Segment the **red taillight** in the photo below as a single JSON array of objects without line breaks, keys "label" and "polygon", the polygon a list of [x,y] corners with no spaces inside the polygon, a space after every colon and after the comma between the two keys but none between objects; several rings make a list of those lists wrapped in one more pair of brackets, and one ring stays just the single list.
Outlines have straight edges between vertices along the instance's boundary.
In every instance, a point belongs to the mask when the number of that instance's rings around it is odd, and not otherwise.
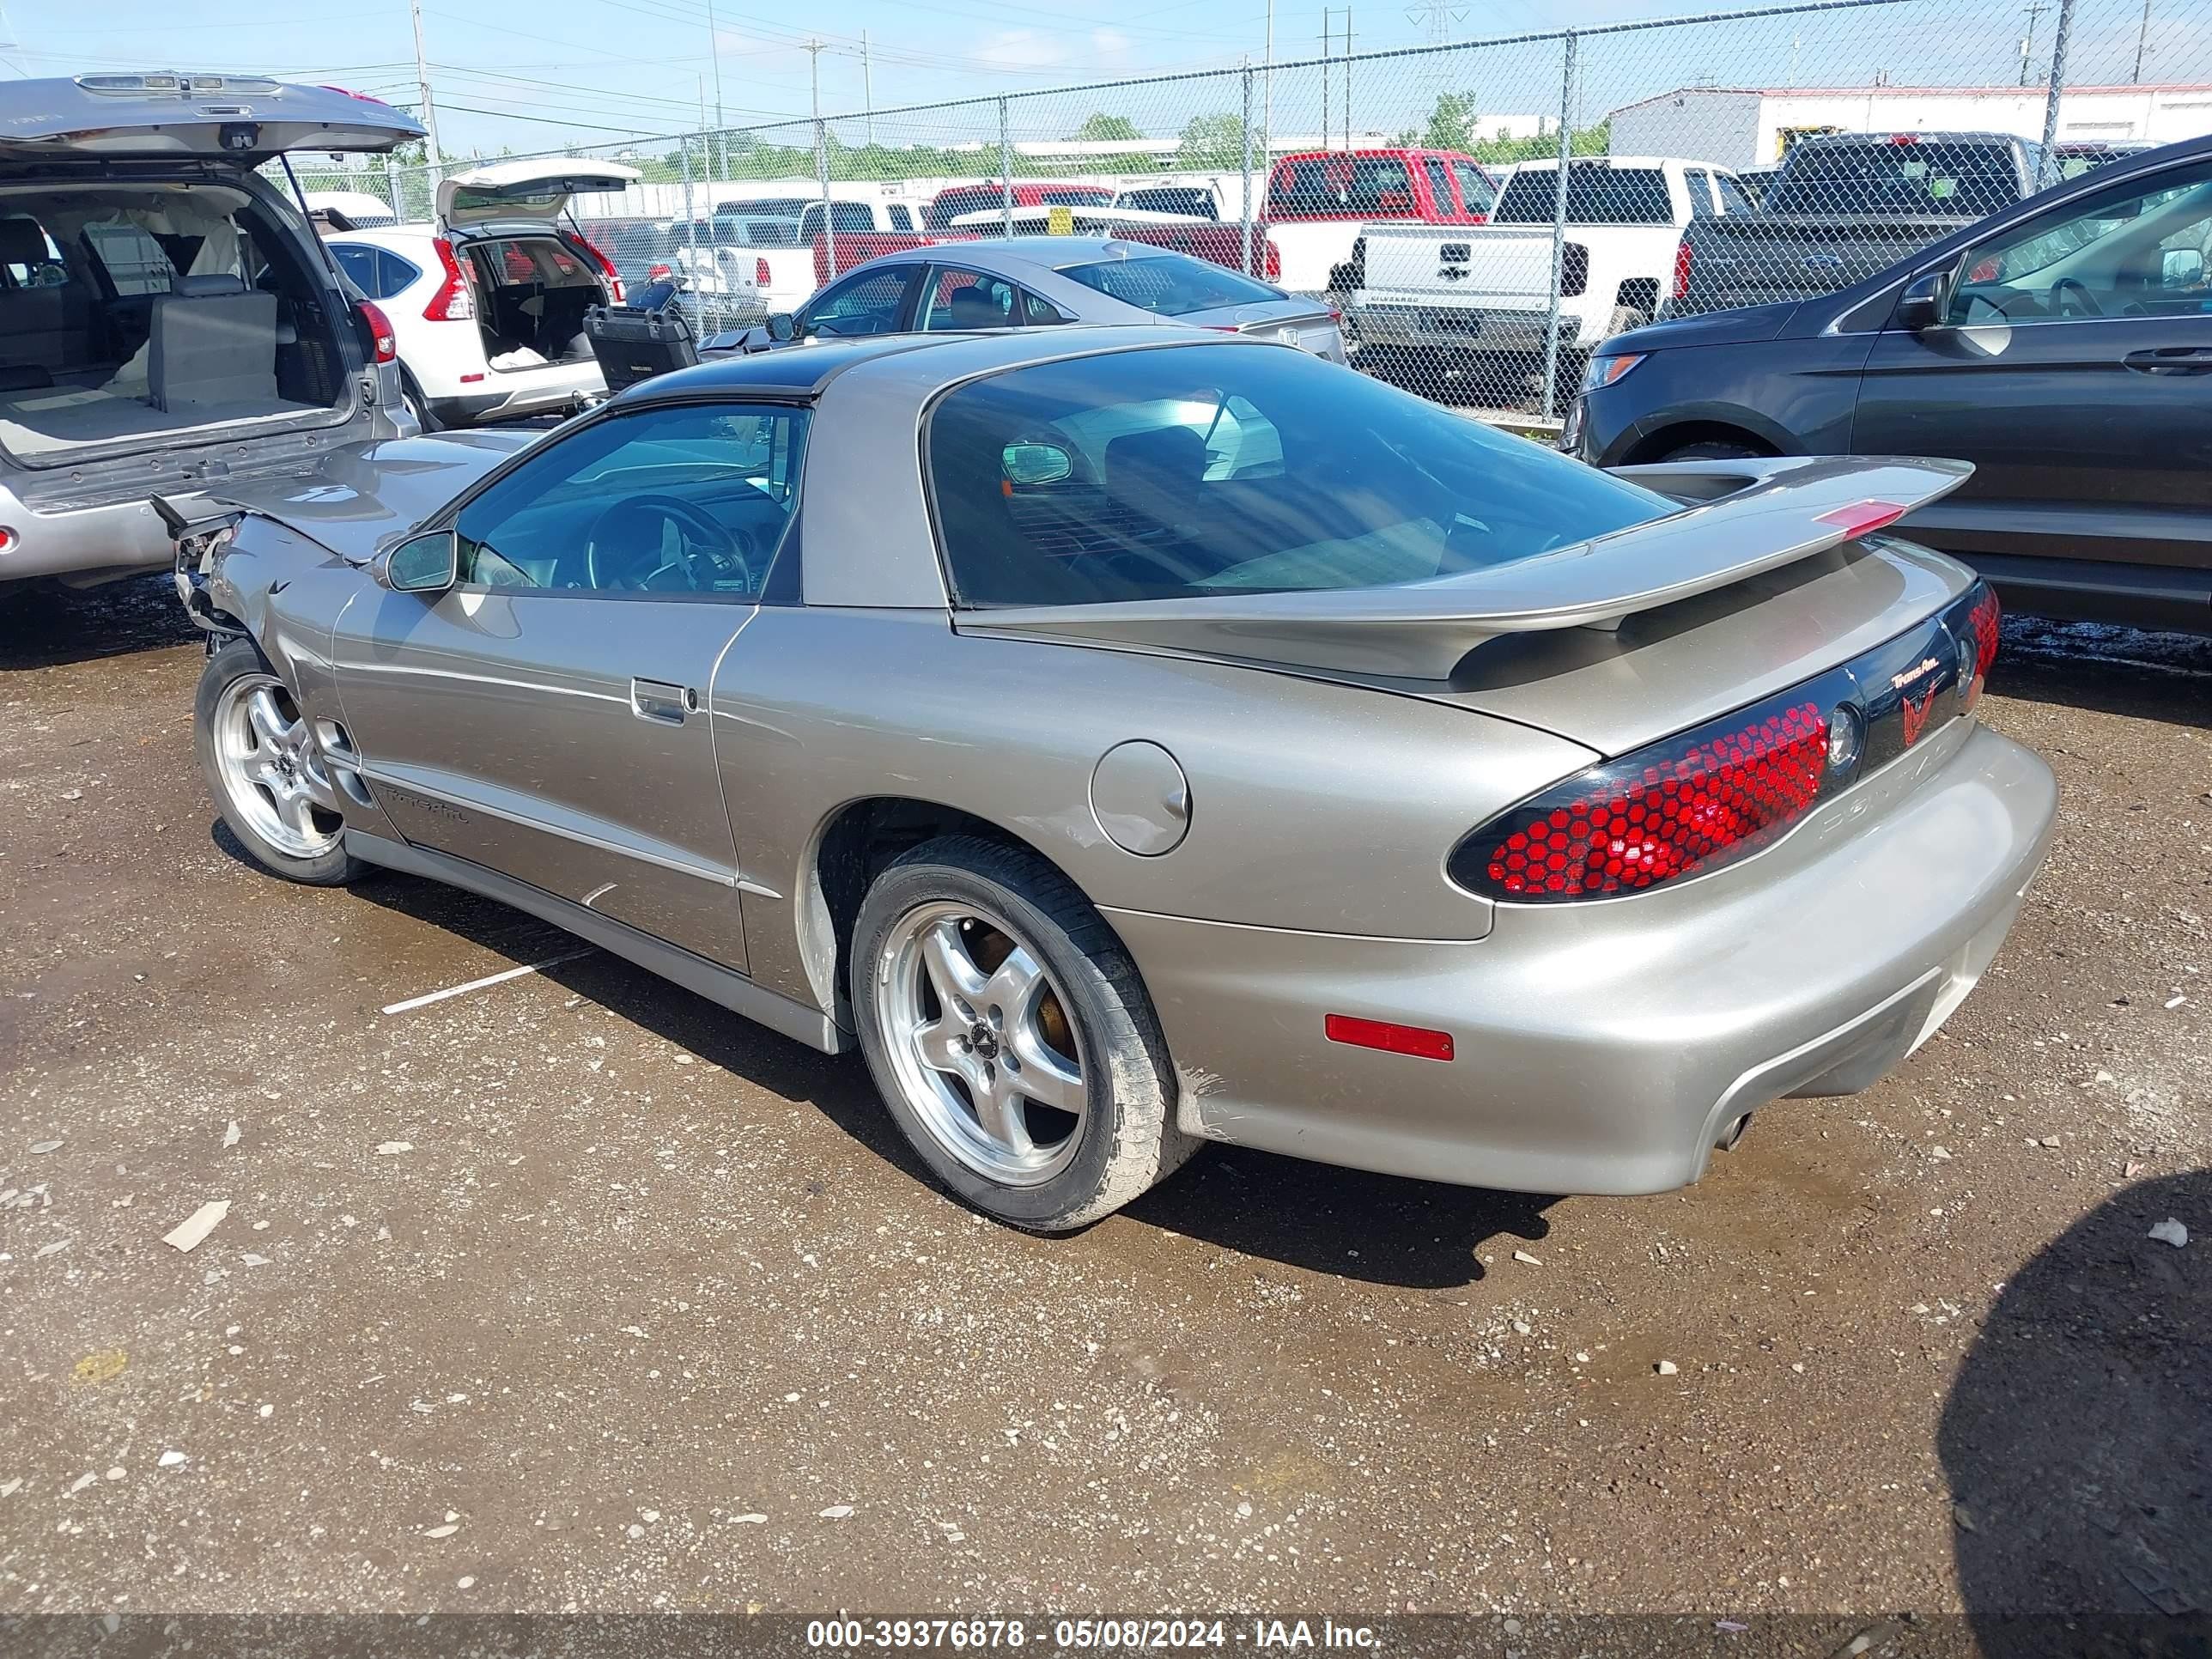
[{"label": "red taillight", "polygon": [[772,281],[769,263],[764,256],[756,258],[756,283],[757,287],[765,288],[770,285]]},{"label": "red taillight", "polygon": [[423,311],[426,321],[461,321],[473,319],[476,314],[472,294],[450,240],[438,236],[432,244],[444,270],[441,283]]},{"label": "red taillight", "polygon": [[1682,876],[1710,870],[1768,843],[1814,805],[1827,776],[1829,720],[1821,703],[1802,695],[1781,698],[1592,769],[1505,815],[1461,844],[1451,862],[1454,878],[1479,891],[1516,902],[1567,900],[1638,891]]},{"label": "red taillight", "polygon": [[1686,235],[1678,244],[1674,261],[1671,296],[1676,301],[1686,300],[1689,295],[1693,259],[1692,246]]},{"label": "red taillight", "polygon": [[672,267],[665,262],[656,262],[648,267],[647,274],[649,282],[658,283],[670,280],[673,274]]},{"label": "red taillight", "polygon": [[397,361],[396,337],[390,319],[375,303],[363,300],[357,307],[369,331],[373,343],[373,362],[380,365]]},{"label": "red taillight", "polygon": [[1847,537],[1859,537],[1887,526],[1903,516],[1907,509],[1905,505],[1875,500],[1869,500],[1853,503],[1815,516],[1814,522],[1835,526],[1842,529]]},{"label": "red taillight", "polygon": [[1919,135],[1912,132],[1899,132],[1890,135],[1887,141],[1892,146],[1907,146],[1916,144],[1919,142]]},{"label": "red taillight", "polygon": [[593,244],[580,236],[574,237],[575,245],[597,267],[607,289],[610,303],[623,305],[626,297],[623,282],[609,258]]},{"label": "red taillight", "polygon": [[1973,605],[1968,617],[1968,625],[1973,635],[1976,650],[1975,678],[1978,682],[1986,677],[1999,648],[2001,607],[1994,590],[1984,587]]},{"label": "red taillight", "polygon": [[1454,1060],[1454,1040],[1449,1032],[1337,1014],[1325,1016],[1324,1033],[1331,1042],[1440,1061]]},{"label": "red taillight", "polygon": [[1270,240],[1266,245],[1264,265],[1264,274],[1267,278],[1276,279],[1281,276],[1281,258],[1279,247]]}]

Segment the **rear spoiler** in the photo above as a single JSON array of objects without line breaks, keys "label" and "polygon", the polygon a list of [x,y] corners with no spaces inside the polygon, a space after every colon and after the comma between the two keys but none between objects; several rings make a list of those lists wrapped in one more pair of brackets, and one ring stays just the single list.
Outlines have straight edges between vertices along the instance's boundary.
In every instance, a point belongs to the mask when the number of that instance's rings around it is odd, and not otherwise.
[{"label": "rear spoiler", "polygon": [[1685,502],[1685,511],[1509,565],[1407,585],[1320,592],[1235,593],[1146,601],[961,611],[955,619],[961,633],[1113,646],[1422,680],[1448,680],[1469,650],[1498,635],[1577,628],[1617,629],[1626,617],[1741,581],[1857,539],[1954,490],[1972,474],[1972,465],[1946,459],[1773,458],[1622,468],[1619,475]]}]

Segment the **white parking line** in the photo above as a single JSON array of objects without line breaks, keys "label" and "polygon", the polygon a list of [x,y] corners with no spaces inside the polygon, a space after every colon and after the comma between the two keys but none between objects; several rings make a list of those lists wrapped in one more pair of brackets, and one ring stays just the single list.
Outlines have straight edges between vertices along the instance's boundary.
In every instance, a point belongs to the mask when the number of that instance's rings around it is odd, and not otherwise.
[{"label": "white parking line", "polygon": [[588,949],[571,951],[537,963],[520,966],[459,985],[441,989],[384,1006],[380,1011],[385,1016],[401,1013],[505,982],[591,954]]}]

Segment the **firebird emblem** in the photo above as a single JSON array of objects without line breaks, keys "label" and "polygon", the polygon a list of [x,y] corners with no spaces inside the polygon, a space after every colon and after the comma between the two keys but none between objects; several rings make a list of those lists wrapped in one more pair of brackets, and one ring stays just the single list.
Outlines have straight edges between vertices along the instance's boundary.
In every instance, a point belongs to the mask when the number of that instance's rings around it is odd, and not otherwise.
[{"label": "firebird emblem", "polygon": [[1910,696],[1902,700],[1901,711],[1903,727],[1904,746],[1909,749],[1923,732],[1939,688],[1931,684],[1917,706]]}]

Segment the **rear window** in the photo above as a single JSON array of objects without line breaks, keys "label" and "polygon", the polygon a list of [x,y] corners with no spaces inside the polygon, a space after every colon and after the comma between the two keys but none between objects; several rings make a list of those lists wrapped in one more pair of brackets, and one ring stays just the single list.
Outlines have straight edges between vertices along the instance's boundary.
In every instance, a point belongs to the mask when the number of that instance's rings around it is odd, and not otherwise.
[{"label": "rear window", "polygon": [[958,216],[1000,206],[1004,198],[1000,187],[995,186],[950,190],[939,195],[925,211],[925,222],[930,229],[945,229]]},{"label": "rear window", "polygon": [[[1600,163],[1573,163],[1569,169],[1565,216],[1567,222],[1581,225],[1671,225],[1674,215],[1663,172],[1656,168],[1620,168]],[[1519,171],[1508,181],[1490,218],[1492,223],[1549,224],[1554,221],[1557,167]]]},{"label": "rear window", "polygon": [[926,434],[928,470],[951,584],[962,605],[1071,605],[1273,591],[1323,591],[1404,584],[1508,564],[1678,510],[1665,498],[1301,353],[1224,344],[1124,351],[1017,369],[957,388],[936,405]]},{"label": "rear window", "polygon": [[1176,252],[1154,256],[1105,261],[1061,268],[1059,274],[1091,289],[1161,316],[1177,317],[1212,309],[1275,301],[1284,297],[1281,293],[1221,266]]},{"label": "rear window", "polygon": [[1765,209],[1774,214],[1839,215],[1847,213],[1972,217],[1997,210],[2021,198],[2010,146],[1994,143],[1899,142],[1886,139],[1870,143],[1801,145],[1791,152],[1784,170],[1767,196]]}]

